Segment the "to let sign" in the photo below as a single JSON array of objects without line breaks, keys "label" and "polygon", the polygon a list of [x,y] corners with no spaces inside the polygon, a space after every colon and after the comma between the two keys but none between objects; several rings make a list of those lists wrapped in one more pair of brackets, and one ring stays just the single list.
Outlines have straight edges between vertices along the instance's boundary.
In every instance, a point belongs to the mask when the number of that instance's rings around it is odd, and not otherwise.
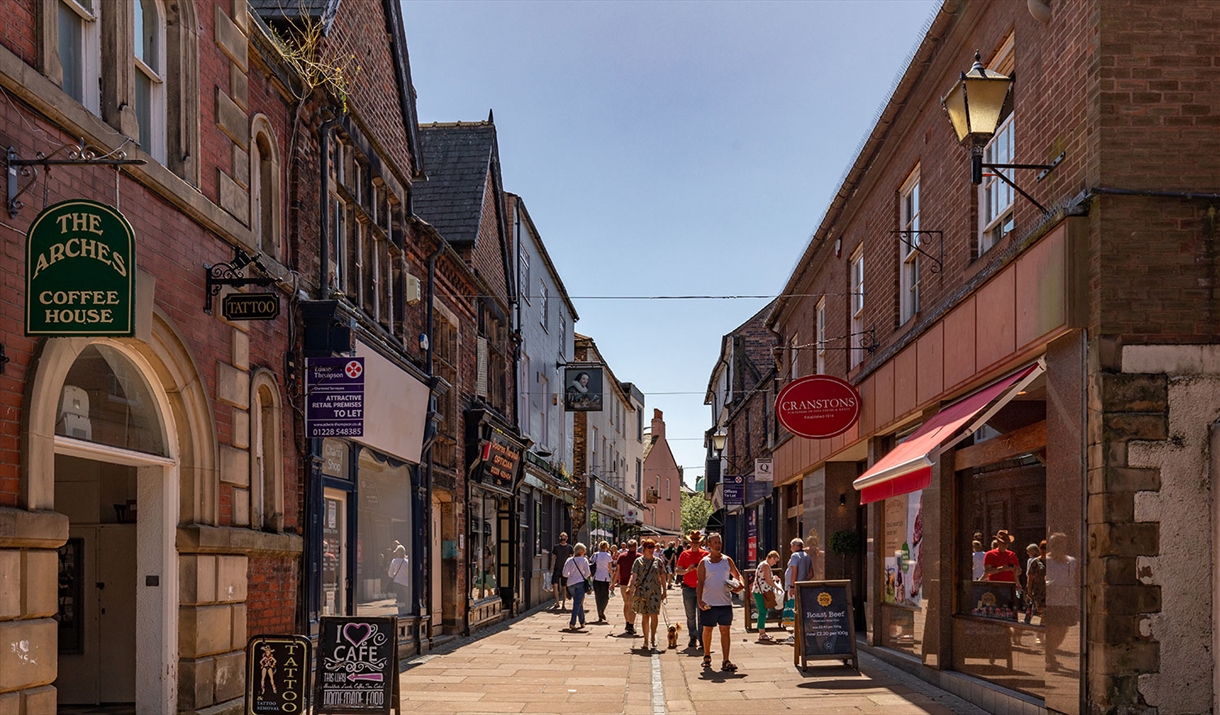
[{"label": "to let sign", "polygon": [[52,205],[41,212],[29,227],[26,243],[26,312],[25,335],[126,337],[134,334],[134,310],[135,270],[134,233],[129,223],[115,208],[93,201],[76,199]]},{"label": "to let sign", "polygon": [[364,357],[347,357],[342,358],[307,358],[306,363],[306,430],[308,438],[341,437],[363,437],[364,413]]},{"label": "to let sign", "polygon": [[222,303],[222,314],[224,318],[231,321],[252,320],[270,320],[276,318],[280,311],[279,295],[271,293],[238,293],[225,296]]},{"label": "to let sign", "polygon": [[744,505],[745,495],[745,478],[742,476],[725,476],[723,483],[723,501],[725,507],[740,506]]},{"label": "to let sign", "polygon": [[844,433],[858,421],[861,407],[860,395],[852,385],[838,378],[826,375],[811,375],[791,382],[782,389],[776,399],[775,408],[778,421],[787,430],[797,436],[813,439],[825,439]]}]

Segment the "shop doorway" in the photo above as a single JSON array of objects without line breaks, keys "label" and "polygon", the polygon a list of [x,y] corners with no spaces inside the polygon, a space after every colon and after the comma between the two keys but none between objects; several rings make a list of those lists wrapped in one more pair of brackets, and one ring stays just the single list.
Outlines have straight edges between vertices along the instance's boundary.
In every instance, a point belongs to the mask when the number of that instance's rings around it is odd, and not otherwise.
[{"label": "shop doorway", "polygon": [[442,502],[434,494],[431,507],[430,552],[431,586],[430,605],[431,633],[435,636],[442,632],[444,612],[442,604],[443,581],[442,572]]},{"label": "shop doorway", "polygon": [[137,713],[163,712],[175,705],[177,650],[177,563],[174,545],[178,509],[177,466],[162,393],[155,392],[144,376],[152,372],[117,347],[99,343],[82,349],[67,373],[60,392],[54,439],[54,508],[69,519],[69,541],[59,550],[57,699],[61,705],[129,704]]},{"label": "shop doorway", "polygon": [[347,615],[347,595],[349,587],[347,544],[347,492],[327,487],[324,491],[322,543],[322,594],[321,615],[326,616]]}]

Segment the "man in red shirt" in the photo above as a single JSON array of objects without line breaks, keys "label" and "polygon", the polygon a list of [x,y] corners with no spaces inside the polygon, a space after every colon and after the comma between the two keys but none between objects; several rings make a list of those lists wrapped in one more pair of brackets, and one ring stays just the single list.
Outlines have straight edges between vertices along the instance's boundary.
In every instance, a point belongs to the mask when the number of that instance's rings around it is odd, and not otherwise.
[{"label": "man in red shirt", "polygon": [[690,636],[687,649],[700,647],[699,640],[697,634],[702,630],[696,628],[699,610],[697,596],[698,574],[698,564],[710,553],[702,547],[701,531],[695,530],[690,532],[689,537],[690,543],[689,548],[681,552],[678,557],[675,574],[682,577],[682,587],[684,606],[687,618],[687,631]]},{"label": "man in red shirt", "polygon": [[636,540],[630,539],[627,545],[627,550],[620,554],[617,559],[618,571],[618,582],[621,587],[624,603],[624,616],[626,621],[625,634],[635,634],[634,624],[635,614],[631,606],[631,599],[627,586],[630,581],[632,566],[639,557]]},{"label": "man in red shirt", "polygon": [[1005,530],[999,530],[996,535],[997,547],[986,553],[984,559],[984,575],[988,581],[1016,583],[1017,575],[1021,570],[1018,557],[1008,547],[1015,539]]}]

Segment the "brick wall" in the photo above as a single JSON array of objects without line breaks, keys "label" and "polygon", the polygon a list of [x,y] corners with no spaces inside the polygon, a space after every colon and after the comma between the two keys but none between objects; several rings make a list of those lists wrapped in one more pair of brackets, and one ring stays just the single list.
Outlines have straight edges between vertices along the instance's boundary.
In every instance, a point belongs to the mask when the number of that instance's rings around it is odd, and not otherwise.
[{"label": "brick wall", "polygon": [[249,587],[246,604],[247,637],[262,634],[285,634],[295,632],[295,612],[296,594],[300,573],[300,558],[295,556],[258,555],[249,557],[247,576]]}]

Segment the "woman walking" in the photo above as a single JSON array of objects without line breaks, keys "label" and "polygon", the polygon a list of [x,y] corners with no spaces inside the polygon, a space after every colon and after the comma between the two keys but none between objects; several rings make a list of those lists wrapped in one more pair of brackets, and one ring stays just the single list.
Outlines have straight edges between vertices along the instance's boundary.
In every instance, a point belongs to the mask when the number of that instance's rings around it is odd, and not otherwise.
[{"label": "woman walking", "polygon": [[633,563],[627,591],[631,595],[633,612],[641,615],[645,649],[650,647],[652,651],[658,651],[656,636],[658,617],[665,592],[665,567],[663,561],[656,555],[656,542],[650,538],[645,538],[642,543],[642,556]]},{"label": "woman walking", "polygon": [[733,672],[738,667],[729,660],[731,639],[730,630],[733,615],[732,606],[732,594],[742,590],[742,577],[732,559],[722,553],[723,543],[721,536],[713,532],[707,536],[707,543],[710,553],[699,563],[697,592],[704,653],[702,664],[704,668],[711,667],[711,642],[713,630],[719,627],[723,654],[722,671]]},{"label": "woman walking", "polygon": [[586,579],[590,578],[591,574],[589,562],[585,557],[587,549],[583,543],[577,543],[574,548],[574,554],[565,562],[562,573],[573,599],[569,629],[573,631],[578,629],[577,623],[579,622],[579,628],[585,628],[585,615],[583,602],[586,588]]},{"label": "woman walking", "polygon": [[769,642],[774,640],[766,632],[766,623],[769,609],[766,603],[766,596],[771,593],[773,602],[777,601],[774,577],[772,569],[779,562],[780,557],[777,551],[772,550],[768,553],[766,558],[756,569],[752,590],[757,613],[756,626],[759,633],[758,642]]},{"label": "woman walking", "polygon": [[609,551],[610,545],[605,541],[601,541],[598,546],[598,550],[590,559],[592,568],[595,599],[598,616],[598,623],[606,623],[605,610],[609,599],[615,560]]}]

